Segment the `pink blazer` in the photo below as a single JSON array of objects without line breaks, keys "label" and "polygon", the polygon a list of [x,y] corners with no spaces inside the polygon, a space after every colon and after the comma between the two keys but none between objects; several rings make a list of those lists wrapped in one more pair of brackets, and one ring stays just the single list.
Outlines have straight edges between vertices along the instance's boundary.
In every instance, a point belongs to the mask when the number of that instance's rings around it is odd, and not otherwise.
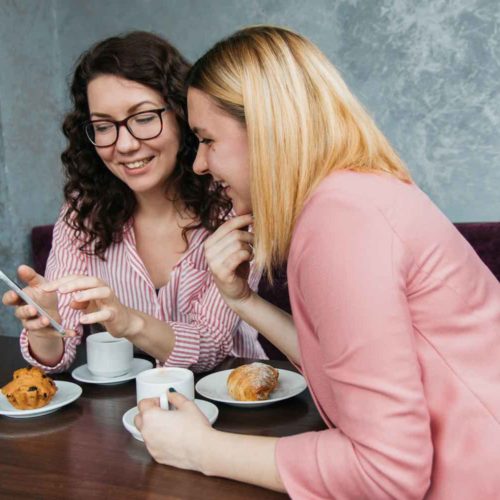
[{"label": "pink blazer", "polygon": [[288,263],[288,277],[293,316],[299,335],[302,368],[315,401],[329,429],[279,439],[275,454],[281,477],[292,498],[397,499],[488,500],[500,498],[500,284],[450,222],[419,189],[386,175],[364,174],[344,171],[332,174],[320,184],[307,203],[295,227]]}]

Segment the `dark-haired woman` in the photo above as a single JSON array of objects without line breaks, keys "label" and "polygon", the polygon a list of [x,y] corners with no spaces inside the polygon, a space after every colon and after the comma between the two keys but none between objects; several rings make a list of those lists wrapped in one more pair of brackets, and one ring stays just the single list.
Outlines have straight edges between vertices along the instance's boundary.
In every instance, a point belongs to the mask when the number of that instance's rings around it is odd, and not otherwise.
[{"label": "dark-haired woman", "polygon": [[[14,291],[4,294],[4,303],[16,306],[16,316],[22,321],[21,350],[27,361],[50,372],[63,371],[71,365],[82,336],[82,324],[101,323],[113,336],[126,338],[164,364],[190,367],[196,371],[208,370],[230,354],[264,359],[265,354],[258,342],[256,331],[240,321],[221,298],[208,269],[203,250],[203,241],[232,207],[220,187],[193,173],[191,167],[196,151],[195,142],[186,124],[184,78],[190,67],[177,50],[161,37],[144,32],[134,32],[124,36],[105,39],[81,55],[76,68],[71,88],[74,109],[65,118],[63,130],[70,144],[61,156],[66,176],[64,192],[66,202],[56,224],[45,279],[26,266],[19,267],[19,276],[28,286],[26,290],[69,332],[64,340],[31,306],[22,304]],[[259,273],[253,269],[249,281],[253,289],[258,285]]]}]

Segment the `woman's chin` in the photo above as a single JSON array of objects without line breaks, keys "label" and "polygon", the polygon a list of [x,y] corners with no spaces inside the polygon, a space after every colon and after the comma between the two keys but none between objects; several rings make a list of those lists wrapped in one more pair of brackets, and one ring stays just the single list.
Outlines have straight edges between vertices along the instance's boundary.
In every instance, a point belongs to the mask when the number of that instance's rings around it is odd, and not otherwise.
[{"label": "woman's chin", "polygon": [[233,207],[233,209],[236,215],[240,216],[241,215],[251,214],[253,211],[250,203],[244,203],[238,200],[234,199],[232,199]]}]

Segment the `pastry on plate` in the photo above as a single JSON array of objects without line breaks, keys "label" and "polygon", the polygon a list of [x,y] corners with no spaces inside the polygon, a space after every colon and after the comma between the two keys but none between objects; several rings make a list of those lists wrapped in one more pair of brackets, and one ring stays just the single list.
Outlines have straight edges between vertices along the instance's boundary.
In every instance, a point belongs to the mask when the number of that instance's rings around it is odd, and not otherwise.
[{"label": "pastry on plate", "polygon": [[252,363],[240,366],[232,371],[229,375],[227,381],[227,388],[231,397],[239,401],[261,401],[269,399],[270,393],[277,387],[278,383],[279,371],[275,368],[269,365],[259,362]]},{"label": "pastry on plate", "polygon": [[37,409],[46,406],[54,396],[57,390],[57,387],[52,379],[48,376],[39,368],[29,366],[29,367],[16,370],[13,375],[13,380],[4,386],[1,390],[8,400],[16,409],[25,410]]}]

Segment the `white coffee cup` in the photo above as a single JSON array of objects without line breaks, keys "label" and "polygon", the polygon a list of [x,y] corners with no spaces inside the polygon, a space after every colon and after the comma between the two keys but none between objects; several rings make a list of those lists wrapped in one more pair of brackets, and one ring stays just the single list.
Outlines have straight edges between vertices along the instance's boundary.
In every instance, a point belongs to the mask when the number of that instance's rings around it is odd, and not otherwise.
[{"label": "white coffee cup", "polygon": [[100,377],[113,378],[123,375],[131,370],[133,358],[133,344],[126,339],[113,337],[109,332],[100,332],[88,336],[86,340],[87,358],[87,369],[94,375]]},{"label": "white coffee cup", "polygon": [[172,367],[162,367],[147,370],[140,373],[136,378],[137,403],[143,399],[156,397],[160,398],[160,406],[164,409],[168,409],[167,391],[172,387],[177,392],[182,394],[190,400],[194,400],[194,376],[192,371],[186,368]]}]

